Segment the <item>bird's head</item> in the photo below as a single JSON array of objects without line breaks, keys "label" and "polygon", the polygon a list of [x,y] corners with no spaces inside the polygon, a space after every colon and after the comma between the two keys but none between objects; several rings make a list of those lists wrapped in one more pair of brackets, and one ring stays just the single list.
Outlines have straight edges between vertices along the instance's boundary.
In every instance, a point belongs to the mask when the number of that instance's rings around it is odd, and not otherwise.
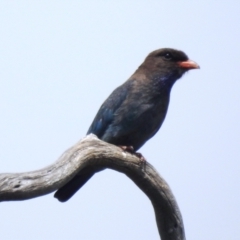
[{"label": "bird's head", "polygon": [[191,60],[189,60],[188,56],[183,52],[181,51],[169,48],[164,48],[162,49],[156,50],[152,52],[148,55],[143,63],[143,64],[138,68],[143,70],[144,72],[148,72],[148,74],[155,78],[161,79],[163,81],[173,82],[173,83],[183,75],[187,71],[192,69],[196,69],[200,68],[198,64],[195,62]]}]

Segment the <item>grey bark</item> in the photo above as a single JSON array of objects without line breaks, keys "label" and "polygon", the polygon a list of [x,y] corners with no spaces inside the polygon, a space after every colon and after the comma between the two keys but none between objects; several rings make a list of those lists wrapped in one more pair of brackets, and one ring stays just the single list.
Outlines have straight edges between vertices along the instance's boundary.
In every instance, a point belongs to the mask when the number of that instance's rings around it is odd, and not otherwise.
[{"label": "grey bark", "polygon": [[25,200],[44,195],[55,191],[63,186],[77,174],[81,173],[84,168],[89,167],[94,169],[103,167],[115,170],[125,174],[147,195],[152,203],[155,213],[156,220],[159,233],[162,240],[185,240],[183,221],[177,203],[167,183],[148,162],[143,162],[135,156],[123,151],[118,147],[107,143],[100,140],[91,134],[86,137],[69,149],[63,153],[61,157],[53,164],[43,169],[37,171],[22,173],[4,173],[0,174],[0,201],[10,201]]}]

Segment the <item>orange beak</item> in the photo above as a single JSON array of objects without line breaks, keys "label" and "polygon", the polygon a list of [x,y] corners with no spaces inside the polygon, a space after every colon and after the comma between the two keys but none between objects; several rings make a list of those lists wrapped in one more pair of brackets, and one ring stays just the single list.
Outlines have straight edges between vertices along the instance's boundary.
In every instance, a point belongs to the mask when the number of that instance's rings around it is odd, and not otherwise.
[{"label": "orange beak", "polygon": [[200,67],[197,63],[191,60],[187,60],[187,61],[178,62],[179,66],[187,70],[194,69],[199,69]]}]

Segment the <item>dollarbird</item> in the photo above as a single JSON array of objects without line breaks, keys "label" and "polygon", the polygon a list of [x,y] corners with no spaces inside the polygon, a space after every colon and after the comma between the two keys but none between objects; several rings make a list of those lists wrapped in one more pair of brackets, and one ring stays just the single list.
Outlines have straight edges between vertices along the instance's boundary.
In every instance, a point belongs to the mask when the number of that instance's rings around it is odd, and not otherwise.
[{"label": "dollarbird", "polygon": [[[101,106],[88,131],[87,134],[93,133],[100,139],[104,141],[115,145],[120,146],[124,149],[135,152],[145,144],[150,138],[154,136],[161,126],[166,116],[169,103],[171,89],[175,82],[180,78],[189,70],[194,69],[198,69],[199,65],[193,61],[191,61],[185,53],[181,51],[169,48],[163,48],[154,51],[149,54],[144,61],[128,80],[114,90]],[[67,201],[74,194],[96,173],[91,171],[85,173],[77,175],[64,186],[55,193],[55,197],[62,202]]]}]

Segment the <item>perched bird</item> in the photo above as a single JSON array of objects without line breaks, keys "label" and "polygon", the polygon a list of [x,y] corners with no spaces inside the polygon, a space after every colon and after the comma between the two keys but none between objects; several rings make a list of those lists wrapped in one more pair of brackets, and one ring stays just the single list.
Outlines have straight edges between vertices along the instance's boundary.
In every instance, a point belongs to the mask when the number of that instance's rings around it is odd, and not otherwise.
[{"label": "perched bird", "polygon": [[[178,50],[168,48],[164,48],[152,52],[147,56],[145,60],[127,81],[113,91],[111,95],[107,98],[100,108],[89,129],[87,134],[93,133],[100,139],[109,143],[131,149],[135,152],[147,141],[154,136],[161,126],[165,118],[168,107],[171,89],[174,83],[186,72],[191,69],[199,69],[198,64],[188,59],[187,55],[183,52]],[[69,182],[55,193],[55,197],[60,201],[66,201],[95,174],[87,171],[83,174],[80,174],[76,176]]]}]

